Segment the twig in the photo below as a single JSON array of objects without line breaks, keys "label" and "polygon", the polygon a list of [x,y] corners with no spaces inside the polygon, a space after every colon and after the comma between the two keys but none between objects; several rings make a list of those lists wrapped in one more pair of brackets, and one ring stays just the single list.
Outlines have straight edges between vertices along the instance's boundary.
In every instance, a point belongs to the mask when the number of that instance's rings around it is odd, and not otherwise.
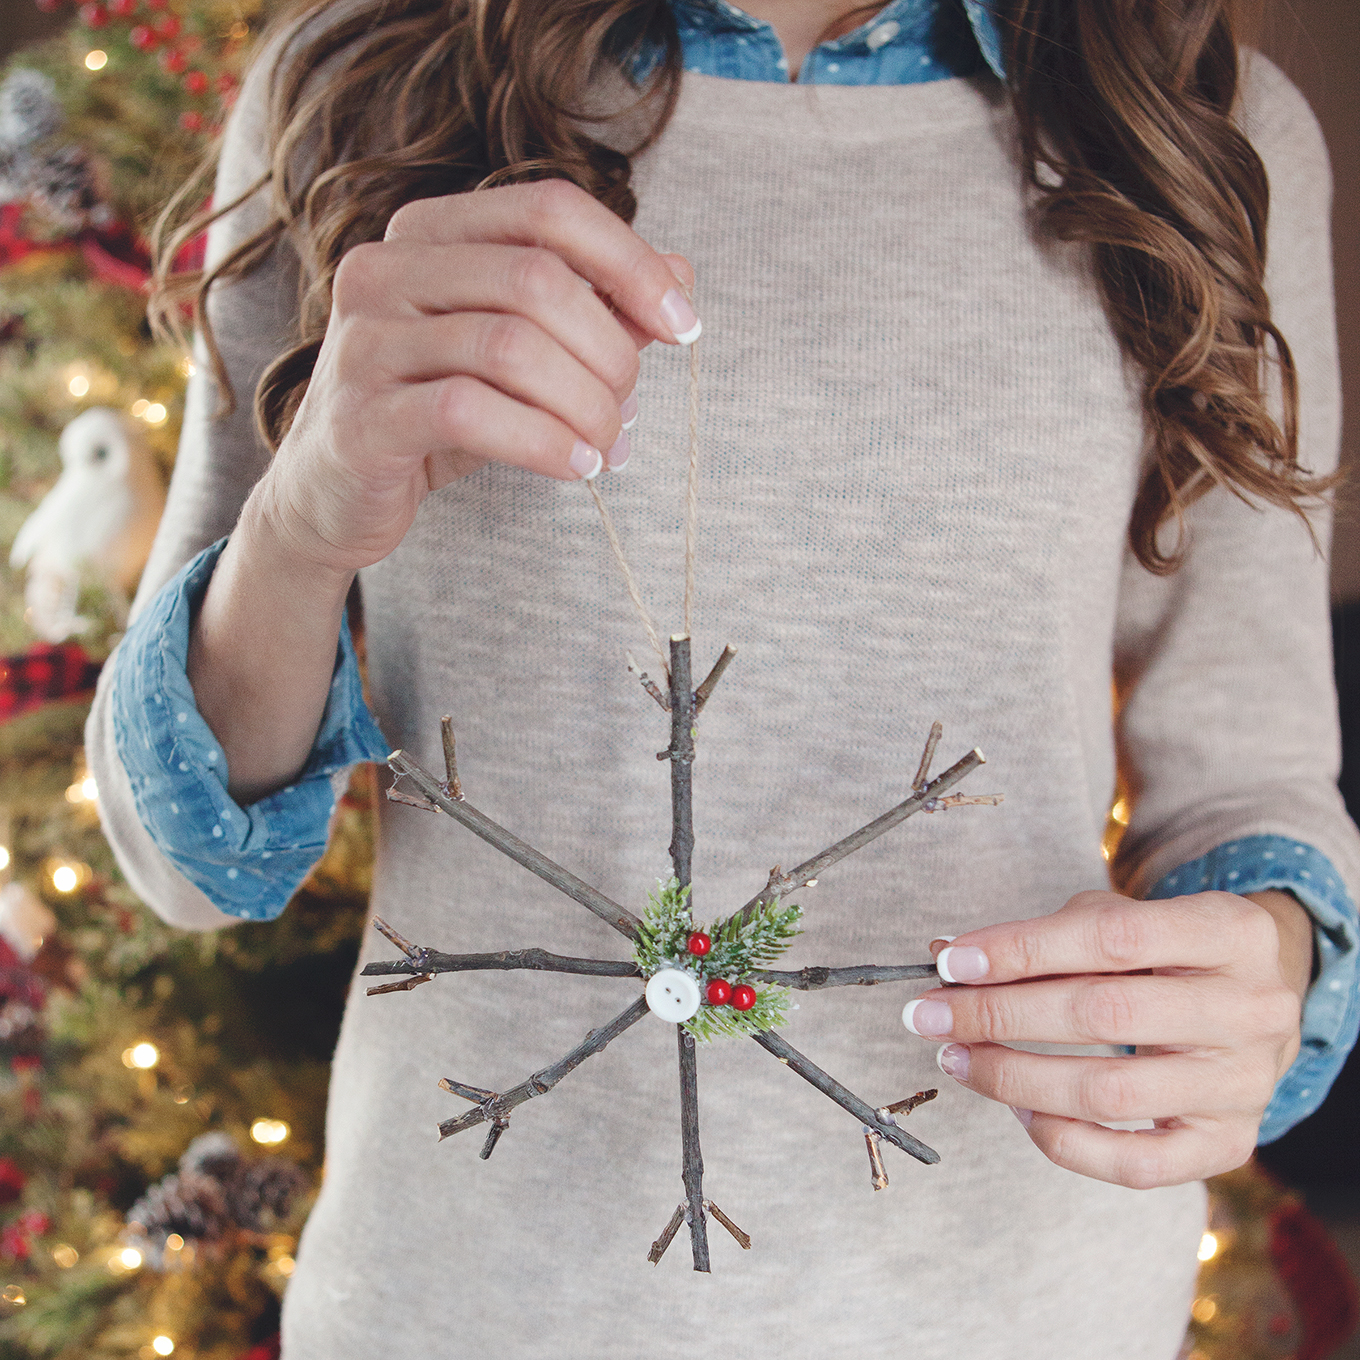
[{"label": "twig", "polygon": [[[695,697],[692,688],[690,641],[688,634],[673,634],[670,640],[671,773],[673,830],[670,848],[674,876],[682,889],[691,885],[691,866],[694,840],[692,814],[692,772],[695,755],[694,738]],[[682,1176],[686,1194],[694,1271],[709,1272],[709,1253],[702,1190],[703,1162],[700,1142],[697,1091],[697,1061],[694,1038],[679,1025],[677,1029],[680,1087],[682,1147]]]},{"label": "twig", "polygon": [[751,1238],[742,1230],[714,1203],[706,1200],[704,1204],[709,1213],[729,1232],[744,1250],[751,1250]]},{"label": "twig", "polygon": [[904,1114],[909,1114],[920,1105],[935,1099],[938,1095],[938,1089],[932,1088],[915,1094],[891,1105],[884,1107],[881,1112],[889,1115]]},{"label": "twig", "polygon": [[687,1204],[682,1200],[660,1235],[653,1243],[649,1251],[647,1260],[654,1265],[658,1264],[676,1235],[685,1218]]},{"label": "twig", "polygon": [[538,948],[522,950],[460,955],[446,954],[439,951],[421,950],[419,962],[413,958],[370,962],[362,971],[362,976],[380,976],[414,974],[432,975],[468,971],[498,971],[531,970],[593,976],[641,978],[641,970],[631,961],[587,959],[559,956]]},{"label": "twig", "polygon": [[434,805],[509,857],[591,911],[628,938],[634,938],[640,922],[638,918],[464,801],[458,801],[445,794],[437,781],[403,750],[396,750],[389,755],[388,762],[393,769],[410,777],[419,789]]},{"label": "twig", "polygon": [[865,1126],[864,1134],[870,1164],[872,1189],[878,1191],[888,1188],[889,1180],[881,1155],[881,1135],[876,1131]]},{"label": "twig", "polygon": [[695,700],[694,711],[696,717],[701,712],[723,674],[738,653],[730,644],[725,647],[708,675],[695,691]]},{"label": "twig", "polygon": [[868,844],[918,811],[931,799],[937,798],[985,761],[982,752],[975,748],[953,766],[903,802],[797,867],[789,873],[780,875],[772,871],[766,887],[746,904],[737,915],[745,921],[763,904],[787,893],[813,884],[820,873],[828,867]]},{"label": "twig", "polygon": [[587,1058],[601,1051],[613,1040],[650,1012],[644,997],[639,997],[625,1010],[605,1025],[588,1033],[582,1043],[552,1065],[540,1070],[506,1093],[500,1094],[466,1086],[446,1078],[439,1083],[441,1087],[474,1102],[476,1107],[461,1116],[441,1123],[439,1129],[441,1140],[484,1122],[507,1121],[513,1110],[530,1099],[545,1094]]},{"label": "twig", "polygon": [[439,810],[436,805],[426,799],[408,794],[392,785],[384,792],[388,801],[414,807],[426,811],[434,812]]},{"label": "twig", "polygon": [[939,1160],[938,1153],[899,1127],[888,1117],[882,1115],[814,1064],[774,1031],[763,1031],[752,1036],[755,1041],[828,1097],[857,1118],[863,1124],[904,1151],[926,1164],[936,1164]]},{"label": "twig", "polygon": [[1004,800],[1004,795],[997,794],[987,795],[972,795],[952,794],[944,797],[931,799],[923,805],[923,810],[929,814],[960,806],[999,806]]},{"label": "twig", "polygon": [[639,667],[631,651],[627,651],[625,655],[629,672],[637,677],[644,689],[666,713],[670,711],[670,700],[651,677]]},{"label": "twig", "polygon": [[937,977],[935,963],[911,965],[863,965],[835,968],[820,966],[809,966],[797,971],[758,970],[749,974],[752,980],[804,991],[843,986],[870,986],[889,982]]},{"label": "twig", "polygon": [[464,795],[457,769],[455,737],[451,715],[446,715],[441,718],[441,733],[446,769],[446,778],[444,790],[448,796],[457,801],[463,801]]},{"label": "twig", "polygon": [[479,1154],[480,1159],[485,1160],[489,1159],[503,1133],[509,1128],[509,1119],[493,1119],[491,1123],[482,1149]]},{"label": "twig", "polygon": [[416,974],[396,982],[368,988],[366,994],[370,996],[399,992],[410,991],[419,985],[433,980],[433,974],[428,972]]},{"label": "twig", "polygon": [[411,960],[418,962],[425,955],[426,951],[407,940],[381,917],[375,915],[372,922],[373,926]]},{"label": "twig", "polygon": [[929,770],[942,735],[942,724],[937,720],[932,724],[915,777],[912,782],[912,788],[918,792],[924,789],[928,782]]}]

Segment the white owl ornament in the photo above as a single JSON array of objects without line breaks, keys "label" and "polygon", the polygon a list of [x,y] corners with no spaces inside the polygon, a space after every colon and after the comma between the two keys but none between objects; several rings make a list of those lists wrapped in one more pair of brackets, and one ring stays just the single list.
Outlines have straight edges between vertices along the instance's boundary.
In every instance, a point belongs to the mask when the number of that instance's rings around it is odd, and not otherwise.
[{"label": "white owl ornament", "polygon": [[11,567],[28,569],[25,593],[28,623],[39,637],[54,644],[89,629],[91,621],[75,613],[80,581],[89,575],[105,586],[123,623],[130,595],[145,564],[165,502],[165,493],[152,453],[132,421],[113,409],[94,407],[72,420],[60,434],[59,449],[63,470],[56,483],[22,526],[11,551]]}]

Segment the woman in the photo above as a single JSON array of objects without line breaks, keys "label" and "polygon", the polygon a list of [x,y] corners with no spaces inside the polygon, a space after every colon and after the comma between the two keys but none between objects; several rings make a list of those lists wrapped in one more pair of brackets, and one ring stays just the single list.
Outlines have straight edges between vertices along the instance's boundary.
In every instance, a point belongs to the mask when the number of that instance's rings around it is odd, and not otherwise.
[{"label": "woman", "polygon": [[[678,619],[686,344],[703,314],[702,511],[696,644],[702,659],[729,640],[742,649],[705,716],[696,768],[696,915],[702,921],[746,900],[773,862],[793,863],[898,799],[934,718],[960,746],[979,744],[1001,807],[951,814],[882,839],[807,892],[796,964],[904,961],[939,947],[942,976],[962,985],[926,992],[908,1028],[947,1041],[939,1063],[955,1079],[914,1129],[942,1164],[893,1167],[893,1188],[866,1186],[859,1129],[750,1043],[703,1054],[705,1188],[756,1240],[749,1258],[715,1243],[715,1277],[694,1281],[674,1251],[654,1273],[642,1255],[679,1198],[672,1039],[661,1021],[641,1025],[517,1116],[486,1165],[460,1142],[432,1143],[451,1103],[437,1077],[504,1090],[615,1013],[618,981],[479,974],[370,1000],[356,990],[339,1040],[329,1114],[327,1176],[285,1309],[284,1355],[873,1355],[909,1343],[925,1357],[1171,1357],[1193,1288],[1204,1198],[1198,1180],[1313,1108],[1353,1039],[1359,847],[1332,783],[1337,761],[1318,512],[1303,511],[1336,462],[1335,361],[1326,262],[1326,155],[1298,93],[1260,58],[1242,59],[1228,4],[329,4],[260,58],[229,130],[219,172],[208,307],[220,372],[238,396],[257,389],[262,439],[243,408],[215,416],[197,378],[169,505],[136,621],[106,678],[88,733],[109,834],[133,883],[170,920],[201,928],[272,914],[320,851],[333,777],[396,746],[437,764],[439,715],[451,711],[472,801],[610,895],[638,904],[665,867],[667,775],[654,759],[657,718],[620,670],[637,631],[583,487],[604,477],[623,537],[662,620]],[[409,939],[457,951],[539,945],[600,954],[600,928],[509,862],[452,827],[394,805],[382,808],[374,907]],[[932,1083],[934,1049],[897,1026],[901,994],[808,996],[788,1038],[876,1105]],[[343,613],[357,572],[366,613],[372,719],[360,696]],[[1110,869],[1100,856],[1117,755],[1133,813]]]}]

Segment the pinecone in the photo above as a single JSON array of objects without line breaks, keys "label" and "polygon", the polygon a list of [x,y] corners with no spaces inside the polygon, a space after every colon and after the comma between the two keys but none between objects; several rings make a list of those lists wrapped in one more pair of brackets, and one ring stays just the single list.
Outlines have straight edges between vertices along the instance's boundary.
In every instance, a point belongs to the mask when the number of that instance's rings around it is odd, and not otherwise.
[{"label": "pinecone", "polygon": [[166,1241],[171,1234],[178,1234],[185,1242],[209,1249],[218,1244],[233,1226],[229,1217],[224,1187],[216,1178],[192,1173],[171,1174],[149,1189],[127,1214],[128,1225],[148,1264],[156,1269],[164,1269]]},{"label": "pinecone", "polygon": [[223,1132],[211,1132],[195,1138],[180,1158],[179,1167],[181,1173],[202,1175],[217,1179],[225,1186],[237,1173],[242,1162],[242,1157],[238,1146],[231,1136]]},{"label": "pinecone", "polygon": [[73,144],[41,155],[27,158],[26,168],[28,196],[35,205],[63,229],[73,233],[94,225],[106,224],[110,215],[98,184],[94,164],[84,150]]},{"label": "pinecone", "polygon": [[272,1157],[243,1164],[227,1189],[228,1208],[233,1221],[242,1228],[254,1232],[270,1231],[286,1215],[294,1197],[305,1183],[306,1176],[296,1164],[284,1158]]},{"label": "pinecone", "polygon": [[0,85],[0,150],[11,151],[30,146],[55,133],[62,124],[64,115],[56,96],[54,83],[40,72],[26,68],[17,68]]}]

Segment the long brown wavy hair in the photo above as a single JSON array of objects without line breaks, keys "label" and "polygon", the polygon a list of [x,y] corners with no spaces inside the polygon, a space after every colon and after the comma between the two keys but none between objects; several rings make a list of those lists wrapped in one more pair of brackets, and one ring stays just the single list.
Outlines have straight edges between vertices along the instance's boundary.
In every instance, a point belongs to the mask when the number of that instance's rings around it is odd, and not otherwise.
[{"label": "long brown wavy hair", "polygon": [[[1184,557],[1183,510],[1213,486],[1302,514],[1331,480],[1312,477],[1297,461],[1297,380],[1289,345],[1272,322],[1264,281],[1268,187],[1263,164],[1233,119],[1245,0],[1002,0],[998,7],[1020,156],[1033,194],[1037,230],[1087,246],[1114,333],[1143,376],[1149,455],[1128,530],[1133,551],[1152,572],[1172,572]],[[205,338],[227,403],[233,399],[205,306],[212,285],[249,274],[286,238],[302,259],[298,341],[264,373],[255,395],[256,418],[269,447],[278,448],[309,380],[326,330],[334,270],[350,247],[382,238],[391,215],[407,201],[548,176],[570,178],[628,222],[636,212],[630,161],[659,137],[675,105],[682,76],[680,41],[668,0],[357,0],[332,15],[333,0],[309,0],[286,20],[293,32],[272,69],[268,130],[270,168],[244,195],[201,212],[202,177],[182,188],[158,223],[153,320],[177,333],[185,301]],[[661,57],[634,89],[644,131],[632,147],[615,150],[593,135],[590,90],[604,68],[629,72],[649,52]],[[269,222],[205,273],[173,274],[172,262],[183,243],[263,188],[269,193]],[[824,36],[843,32],[882,6],[870,3],[844,13]],[[1282,403],[1279,422],[1266,399],[1272,370]],[[1170,521],[1178,529],[1169,548],[1158,531]]]}]

